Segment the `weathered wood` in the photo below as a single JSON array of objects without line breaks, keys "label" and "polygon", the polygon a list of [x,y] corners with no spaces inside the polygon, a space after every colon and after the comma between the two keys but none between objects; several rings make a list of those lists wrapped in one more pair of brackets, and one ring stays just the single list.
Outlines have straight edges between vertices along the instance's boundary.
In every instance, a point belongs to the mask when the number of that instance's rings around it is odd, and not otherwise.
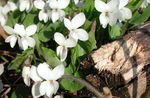
[{"label": "weathered wood", "polygon": [[[113,95],[119,98],[141,98],[141,97],[146,91],[149,88],[150,84],[150,35],[149,28],[148,28],[150,25],[145,25],[147,26],[140,27],[140,29],[139,30],[131,31],[121,39],[113,42],[100,47],[99,49],[93,52],[84,60],[83,59],[82,65],[85,66],[90,65],[90,67],[93,66],[98,70],[99,76],[105,83],[104,85],[99,85],[101,86],[96,88],[102,88],[105,86],[109,87],[111,90]],[[91,58],[92,59],[87,59],[87,58]]]}]

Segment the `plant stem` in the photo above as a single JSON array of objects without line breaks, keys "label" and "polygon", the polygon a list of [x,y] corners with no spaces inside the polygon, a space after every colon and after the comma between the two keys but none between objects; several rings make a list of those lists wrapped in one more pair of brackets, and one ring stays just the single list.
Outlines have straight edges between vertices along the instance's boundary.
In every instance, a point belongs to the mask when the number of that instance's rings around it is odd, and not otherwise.
[{"label": "plant stem", "polygon": [[73,80],[77,82],[86,87],[86,88],[97,96],[97,98],[104,98],[103,94],[101,93],[94,87],[89,83],[84,80],[80,78],[75,77],[71,75],[63,75],[62,78],[63,79]]}]

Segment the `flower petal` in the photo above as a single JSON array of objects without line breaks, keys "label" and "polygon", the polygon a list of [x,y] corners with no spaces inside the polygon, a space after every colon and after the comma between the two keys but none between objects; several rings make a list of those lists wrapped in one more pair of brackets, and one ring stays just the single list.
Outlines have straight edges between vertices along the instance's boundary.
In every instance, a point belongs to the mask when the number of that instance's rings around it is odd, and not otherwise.
[{"label": "flower petal", "polygon": [[27,49],[29,45],[27,39],[23,37],[24,38],[20,38],[22,39],[17,41],[20,41],[21,45],[20,47],[24,50],[26,50]]},{"label": "flower petal", "polygon": [[49,4],[50,8],[55,9],[59,8],[58,7],[58,1],[56,0],[49,0]]},{"label": "flower petal", "polygon": [[36,33],[37,27],[36,25],[31,25],[27,27],[26,30],[26,35],[29,36],[30,36]]},{"label": "flower petal", "polygon": [[71,37],[69,38],[65,41],[65,46],[69,48],[75,47],[77,43],[77,41]]},{"label": "flower petal", "polygon": [[7,20],[7,16],[5,15],[0,14],[0,18],[1,16],[0,21],[0,25],[4,26],[5,25]]},{"label": "flower petal", "polygon": [[45,24],[48,20],[49,18],[49,13],[48,12],[46,13],[43,8],[39,13],[38,17],[40,21],[44,20]]},{"label": "flower petal", "polygon": [[51,74],[51,71],[48,64],[46,63],[40,63],[37,67],[37,71],[40,77],[41,76],[43,79],[48,80],[49,80],[50,76],[49,78],[49,74]]},{"label": "flower petal", "polygon": [[112,11],[116,11],[116,9],[118,9],[119,4],[119,0],[110,0],[107,4],[110,10]]},{"label": "flower petal", "polygon": [[36,42],[35,41],[32,37],[26,37],[27,43],[28,41],[28,46],[32,47],[33,48],[34,47]]},{"label": "flower petal", "polygon": [[45,5],[45,2],[42,0],[35,0],[34,2],[34,6],[39,9],[43,9]]},{"label": "flower petal", "polygon": [[101,23],[103,28],[107,28],[106,27],[109,22],[109,18],[105,16],[105,13],[101,13],[101,15],[99,17],[100,23]]},{"label": "flower petal", "polygon": [[59,83],[56,81],[51,82],[53,83],[54,89],[54,94],[56,94],[59,88]]},{"label": "flower petal", "polygon": [[62,45],[64,45],[65,38],[64,35],[58,32],[57,31],[54,35],[54,40],[55,40],[57,44]]},{"label": "flower petal", "polygon": [[59,12],[54,10],[52,10],[51,15],[52,22],[55,23],[59,18]]},{"label": "flower petal", "polygon": [[[51,80],[56,80],[62,77],[63,74],[64,76],[64,69],[65,71],[64,65],[61,64],[57,66],[52,70],[52,73],[50,77],[51,77]],[[57,83],[56,82],[56,84],[57,84]]]},{"label": "flower petal", "polygon": [[18,34],[23,37],[24,35],[25,37],[25,30],[24,25],[16,24],[15,23],[14,30],[16,34]]},{"label": "flower petal", "polygon": [[59,9],[63,9],[67,7],[69,5],[70,1],[71,0],[65,0],[65,3],[64,0],[58,0],[58,7]]},{"label": "flower petal", "polygon": [[2,64],[0,64],[0,74],[1,76],[4,71],[4,65]]},{"label": "flower petal", "polygon": [[28,67],[24,66],[22,71],[22,75],[24,82],[27,86],[30,86],[30,76],[29,78],[30,72],[30,67]]},{"label": "flower petal", "polygon": [[77,42],[78,40],[78,36],[76,32],[75,31],[71,31],[69,34],[69,37],[72,38]]},{"label": "flower petal", "polygon": [[50,98],[51,98],[55,90],[54,86],[53,85],[53,84],[48,81],[45,81],[41,83],[40,88],[40,92],[42,95],[46,95],[45,94]]},{"label": "flower petal", "polygon": [[20,2],[20,3],[19,7],[20,11],[28,10],[30,5],[30,4],[29,0],[19,0]]},{"label": "flower petal", "polygon": [[58,46],[57,49],[57,53],[60,58],[60,59],[62,62],[65,61],[65,60],[67,56],[68,51],[67,47],[62,46]]},{"label": "flower petal", "polygon": [[122,18],[121,16],[121,20],[123,21],[126,19],[128,19],[132,18],[132,13],[130,9],[125,7],[120,10]]},{"label": "flower petal", "polygon": [[124,7],[128,4],[129,0],[119,0],[119,9],[120,9]]},{"label": "flower petal", "polygon": [[42,80],[38,74],[37,73],[37,67],[33,66],[31,66],[30,73],[30,78],[35,82],[42,81]]},{"label": "flower petal", "polygon": [[85,23],[86,18],[84,14],[85,13],[80,13],[78,14],[73,18],[71,22],[74,28],[75,29],[79,28],[81,26]]},{"label": "flower petal", "polygon": [[116,15],[118,14],[112,13],[111,12],[108,18],[109,18],[109,25],[111,26],[115,24],[116,24],[118,17]]},{"label": "flower petal", "polygon": [[95,7],[97,11],[102,12],[106,11],[107,6],[106,3],[100,0],[95,0]]},{"label": "flower petal", "polygon": [[57,95],[53,98],[61,98],[61,96],[59,95]]},{"label": "flower petal", "polygon": [[72,29],[72,24],[70,20],[66,18],[64,18],[64,24],[67,29],[70,30]]},{"label": "flower petal", "polygon": [[76,29],[76,32],[78,36],[78,39],[82,41],[87,41],[89,37],[87,32],[83,29]]},{"label": "flower petal", "polygon": [[15,35],[10,35],[12,36],[8,36],[5,40],[5,42],[10,42],[11,49],[12,47],[13,49],[16,43],[17,39],[17,37]]},{"label": "flower petal", "polygon": [[13,34],[14,32],[13,28],[12,28],[8,26],[3,26],[3,29],[9,34]]},{"label": "flower petal", "polygon": [[[32,96],[33,96],[33,98],[38,98],[39,97],[42,96],[42,94],[40,93],[40,85],[41,85],[41,82],[35,82],[32,87],[32,91],[31,92],[32,92]],[[45,95],[43,94],[43,95]]]}]

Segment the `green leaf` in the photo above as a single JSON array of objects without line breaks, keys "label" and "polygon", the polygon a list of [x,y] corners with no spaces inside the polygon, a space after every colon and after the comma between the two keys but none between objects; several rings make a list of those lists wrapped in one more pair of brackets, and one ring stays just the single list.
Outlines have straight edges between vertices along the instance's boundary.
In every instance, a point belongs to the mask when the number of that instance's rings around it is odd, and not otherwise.
[{"label": "green leaf", "polygon": [[[48,42],[49,40],[53,38],[54,33],[59,30],[60,33],[62,29],[63,30],[61,27],[62,27],[61,23],[60,22],[57,22],[53,23],[44,25],[42,28],[39,29],[41,29],[39,33],[38,31],[38,37],[40,41],[44,42]],[[39,24],[38,28],[40,26]]]},{"label": "green leaf", "polygon": [[9,71],[11,69],[13,69],[18,70],[21,64],[23,64],[23,63],[27,57],[31,56],[33,53],[34,52],[33,49],[27,49],[25,52],[24,50],[22,54],[18,54],[14,60],[12,61],[11,62],[8,66]]},{"label": "green leaf", "polygon": [[28,87],[24,85],[17,85],[19,86],[15,87],[15,90],[14,88],[10,98],[29,98],[29,96],[31,96],[30,92],[31,92],[29,87]]},{"label": "green leaf", "polygon": [[[77,43],[76,47],[72,48],[71,51],[71,64],[75,66],[77,63],[76,63],[78,58],[84,55],[85,53],[86,55],[86,53],[82,47],[78,44]],[[74,69],[76,69],[75,67]]]},{"label": "green leaf", "polygon": [[149,6],[144,9],[143,8],[143,13],[141,15],[137,10],[135,13],[132,18],[129,22],[130,24],[134,24],[134,26],[136,26],[143,23],[148,20],[148,19],[150,16],[150,11],[149,13],[150,9],[150,4]]},{"label": "green leaf", "polygon": [[[82,89],[84,87],[82,85],[72,80],[64,79],[62,79],[60,83],[61,85],[65,90],[74,91]],[[69,75],[73,75],[73,70],[71,66],[73,65],[69,65],[66,69],[65,67],[65,74]],[[80,77],[80,74],[77,70],[74,74],[74,76],[79,77]]]},{"label": "green leaf", "polygon": [[49,65],[54,68],[55,67],[60,64],[61,64],[61,63],[57,56],[56,55],[55,51],[52,50],[44,47],[40,48],[42,49],[42,54],[44,58]]},{"label": "green leaf", "polygon": [[120,25],[113,25],[109,31],[109,35],[111,39],[115,39],[120,38],[123,34],[120,27],[118,26]]},{"label": "green leaf", "polygon": [[34,20],[36,16],[36,14],[31,13],[27,13],[29,14],[26,14],[25,19],[24,17],[23,23],[26,27],[30,25],[34,24]]}]

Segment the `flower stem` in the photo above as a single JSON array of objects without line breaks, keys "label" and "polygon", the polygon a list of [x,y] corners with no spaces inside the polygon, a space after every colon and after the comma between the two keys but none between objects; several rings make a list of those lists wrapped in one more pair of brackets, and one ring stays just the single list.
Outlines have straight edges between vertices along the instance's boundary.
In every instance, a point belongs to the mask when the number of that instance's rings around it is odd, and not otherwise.
[{"label": "flower stem", "polygon": [[86,81],[80,78],[75,77],[71,75],[63,75],[61,79],[64,79],[73,80],[77,82],[86,87],[86,88],[97,96],[97,98],[104,98],[103,94],[101,93],[94,87],[92,85]]}]

